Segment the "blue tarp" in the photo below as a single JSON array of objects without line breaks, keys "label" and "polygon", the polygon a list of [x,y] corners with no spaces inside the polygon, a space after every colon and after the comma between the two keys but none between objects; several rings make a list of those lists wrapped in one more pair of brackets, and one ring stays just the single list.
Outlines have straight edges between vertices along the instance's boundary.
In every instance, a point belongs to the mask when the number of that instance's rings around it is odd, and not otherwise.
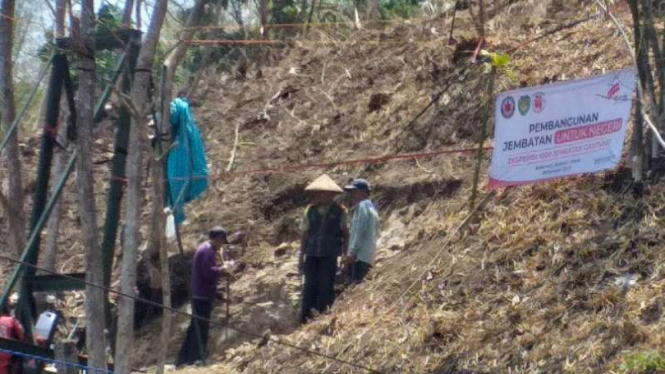
[{"label": "blue tarp", "polygon": [[181,97],[173,100],[170,107],[171,115],[171,133],[174,141],[178,145],[169,153],[167,161],[167,176],[169,183],[171,201],[170,205],[174,213],[175,223],[179,224],[185,220],[184,205],[200,197],[206,190],[208,186],[208,173],[204,145],[198,128],[196,124],[187,101]]}]

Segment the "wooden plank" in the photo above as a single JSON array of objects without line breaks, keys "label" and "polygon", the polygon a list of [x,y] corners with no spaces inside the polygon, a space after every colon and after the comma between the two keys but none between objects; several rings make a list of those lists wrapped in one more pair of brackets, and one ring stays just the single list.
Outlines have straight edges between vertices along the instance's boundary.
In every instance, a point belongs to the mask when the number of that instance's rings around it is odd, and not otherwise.
[{"label": "wooden plank", "polygon": [[31,285],[33,292],[57,292],[79,290],[85,290],[85,284],[81,282],[85,280],[85,273],[73,273],[65,275],[76,279],[69,279],[54,275],[40,275],[28,278],[25,280]]}]

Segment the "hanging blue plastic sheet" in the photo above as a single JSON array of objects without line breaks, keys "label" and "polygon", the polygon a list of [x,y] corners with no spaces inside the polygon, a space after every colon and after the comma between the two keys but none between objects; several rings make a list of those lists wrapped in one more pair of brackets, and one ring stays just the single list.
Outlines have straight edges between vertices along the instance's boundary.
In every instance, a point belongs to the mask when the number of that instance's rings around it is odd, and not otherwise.
[{"label": "hanging blue plastic sheet", "polygon": [[196,124],[188,103],[183,97],[173,100],[170,107],[171,117],[171,132],[173,139],[177,144],[168,155],[167,164],[167,172],[171,201],[170,205],[174,213],[175,223],[179,224],[185,220],[184,205],[200,197],[206,190],[208,186],[208,173],[204,146],[199,129]]}]

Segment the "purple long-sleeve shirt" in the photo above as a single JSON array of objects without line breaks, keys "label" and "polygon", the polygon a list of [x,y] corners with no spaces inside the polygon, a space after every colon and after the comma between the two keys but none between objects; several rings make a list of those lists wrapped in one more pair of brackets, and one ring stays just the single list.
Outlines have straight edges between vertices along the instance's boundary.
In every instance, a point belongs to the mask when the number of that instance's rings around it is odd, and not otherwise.
[{"label": "purple long-sleeve shirt", "polygon": [[217,264],[215,251],[210,242],[206,241],[199,246],[195,253],[192,264],[191,287],[192,298],[212,300],[215,296],[216,292],[216,287],[221,274],[221,269]]}]

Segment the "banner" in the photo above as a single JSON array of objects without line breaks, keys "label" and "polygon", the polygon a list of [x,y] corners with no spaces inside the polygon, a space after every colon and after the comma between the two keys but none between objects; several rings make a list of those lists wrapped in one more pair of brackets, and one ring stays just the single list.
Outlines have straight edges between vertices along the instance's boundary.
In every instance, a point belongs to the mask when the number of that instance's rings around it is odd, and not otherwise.
[{"label": "banner", "polygon": [[495,110],[495,136],[490,175],[490,188],[503,187],[542,182],[562,177],[602,171],[616,167],[620,161],[635,88],[635,69],[627,69],[587,79],[564,82],[506,92],[497,96]]}]

